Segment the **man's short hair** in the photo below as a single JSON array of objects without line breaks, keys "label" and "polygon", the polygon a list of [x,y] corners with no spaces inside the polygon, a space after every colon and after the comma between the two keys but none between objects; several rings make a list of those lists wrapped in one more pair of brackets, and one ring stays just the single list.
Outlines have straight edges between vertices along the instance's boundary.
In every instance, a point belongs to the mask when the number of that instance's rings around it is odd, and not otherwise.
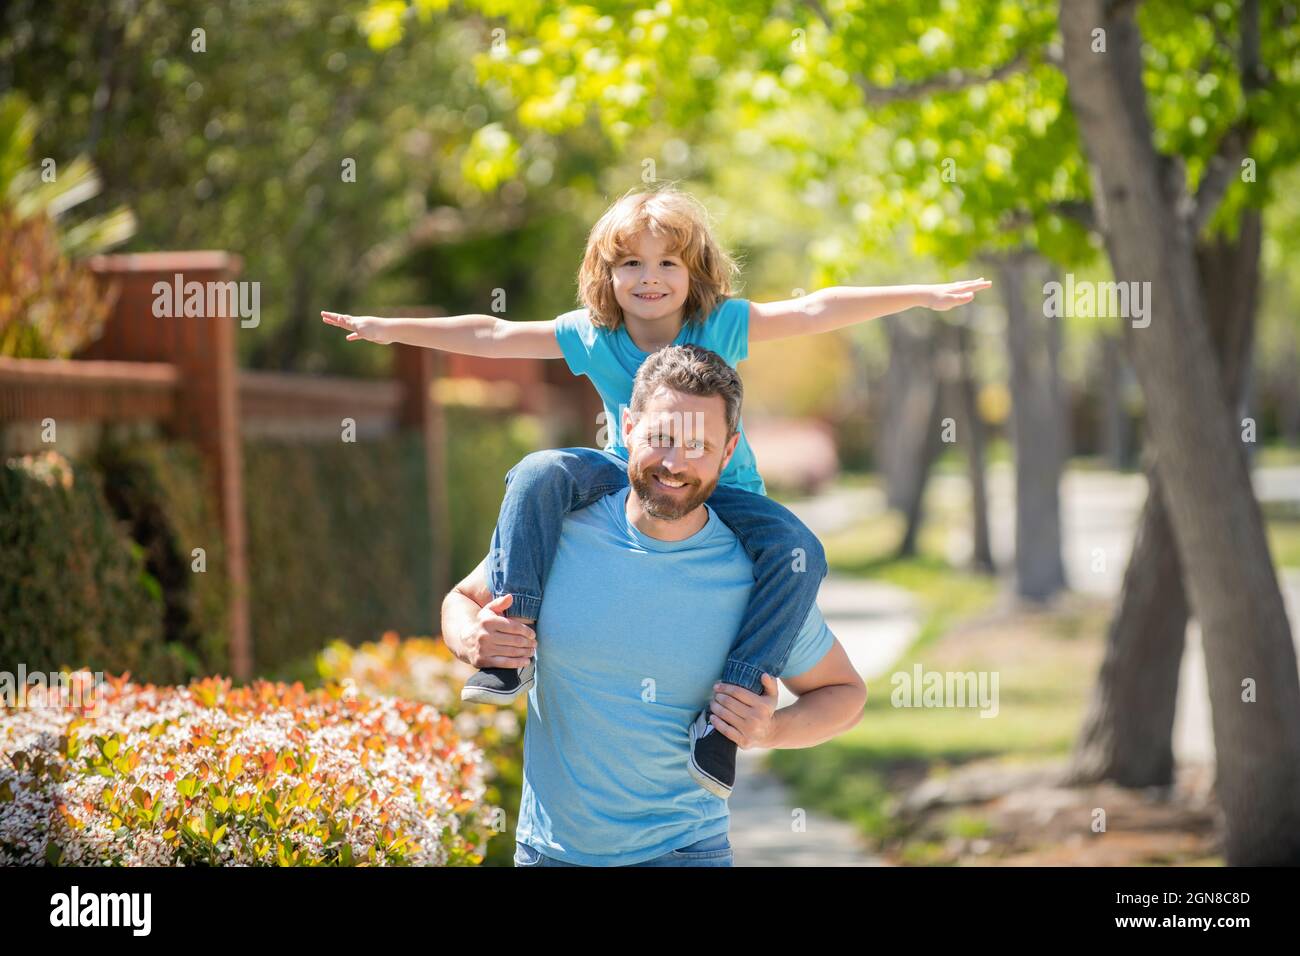
[{"label": "man's short hair", "polygon": [[661,386],[683,393],[701,396],[721,395],[724,400],[728,439],[738,431],[743,393],[743,385],[739,374],[717,353],[694,344],[665,346],[652,353],[641,365],[636,375],[629,408],[634,414],[643,410],[646,403]]}]

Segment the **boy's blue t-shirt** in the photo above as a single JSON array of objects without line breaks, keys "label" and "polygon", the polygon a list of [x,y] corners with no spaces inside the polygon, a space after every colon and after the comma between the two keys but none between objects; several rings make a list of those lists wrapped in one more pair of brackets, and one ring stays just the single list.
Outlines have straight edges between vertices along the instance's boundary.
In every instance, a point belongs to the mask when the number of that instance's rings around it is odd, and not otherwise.
[{"label": "boy's blue t-shirt", "polygon": [[[624,324],[612,331],[594,325],[583,307],[558,316],[555,321],[555,334],[569,368],[576,375],[586,375],[596,388],[604,404],[606,435],[605,449],[627,459],[630,455],[622,439],[620,426],[622,409],[629,405],[636,372],[649,355],[633,342]],[[672,345],[695,344],[718,353],[732,368],[747,357],[749,334],[749,300],[731,297],[723,301],[703,323],[684,323]],[[759,494],[766,494],[765,485],[757,469],[755,457],[744,433],[742,414],[739,427],[740,436],[731,459],[719,478],[719,484],[731,485]]]},{"label": "boy's blue t-shirt", "polygon": [[[682,541],[664,541],[645,535],[630,522],[625,511],[629,489],[625,487],[566,517],[537,622],[536,681],[528,696],[522,797],[516,839],[555,859],[582,865],[628,865],[643,862],[729,829],[728,802],[699,787],[689,775],[689,725],[709,702],[754,587],[752,563],[733,532],[707,504],[708,521],[699,532]],[[780,677],[792,677],[810,670],[832,648],[835,638],[815,604],[800,629]]]}]

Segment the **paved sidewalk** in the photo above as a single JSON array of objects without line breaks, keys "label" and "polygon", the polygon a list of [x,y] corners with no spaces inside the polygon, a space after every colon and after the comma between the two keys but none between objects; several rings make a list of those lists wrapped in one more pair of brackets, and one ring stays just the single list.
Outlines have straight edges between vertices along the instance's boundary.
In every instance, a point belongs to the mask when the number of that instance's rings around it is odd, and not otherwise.
[{"label": "paved sidewalk", "polygon": [[[851,823],[798,807],[785,783],[763,766],[767,750],[739,751],[736,787],[729,801],[731,813],[730,837],[736,866],[863,866],[882,865]],[[859,673],[871,678],[887,671],[913,640],[919,627],[914,601],[904,589],[880,582],[830,576],[823,581],[817,604]],[[829,496],[791,507],[820,537],[869,514],[874,501],[863,503],[864,495],[853,495],[854,508],[842,493],[836,498]],[[794,701],[794,696],[781,684],[778,704],[783,707]]]}]

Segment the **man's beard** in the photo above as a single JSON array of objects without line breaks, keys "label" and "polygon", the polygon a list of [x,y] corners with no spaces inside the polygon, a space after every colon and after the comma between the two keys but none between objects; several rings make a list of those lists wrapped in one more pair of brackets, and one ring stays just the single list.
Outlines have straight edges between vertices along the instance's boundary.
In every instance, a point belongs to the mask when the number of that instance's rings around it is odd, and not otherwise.
[{"label": "man's beard", "polygon": [[[658,468],[642,470],[632,466],[629,470],[629,481],[647,513],[653,517],[662,520],[677,520],[689,513],[708,499],[716,487],[721,472],[706,483],[699,482],[693,483],[688,479],[678,478]],[[656,475],[671,480],[680,480],[686,482],[677,495],[667,494],[653,481]]]}]

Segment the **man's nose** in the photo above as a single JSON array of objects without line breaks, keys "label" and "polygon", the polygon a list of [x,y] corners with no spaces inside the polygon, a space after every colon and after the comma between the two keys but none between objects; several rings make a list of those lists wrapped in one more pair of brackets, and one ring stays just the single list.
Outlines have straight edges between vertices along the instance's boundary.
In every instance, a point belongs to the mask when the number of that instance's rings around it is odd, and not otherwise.
[{"label": "man's nose", "polygon": [[665,448],[662,463],[664,468],[674,473],[683,472],[687,469],[685,450],[682,445],[674,443]]}]

